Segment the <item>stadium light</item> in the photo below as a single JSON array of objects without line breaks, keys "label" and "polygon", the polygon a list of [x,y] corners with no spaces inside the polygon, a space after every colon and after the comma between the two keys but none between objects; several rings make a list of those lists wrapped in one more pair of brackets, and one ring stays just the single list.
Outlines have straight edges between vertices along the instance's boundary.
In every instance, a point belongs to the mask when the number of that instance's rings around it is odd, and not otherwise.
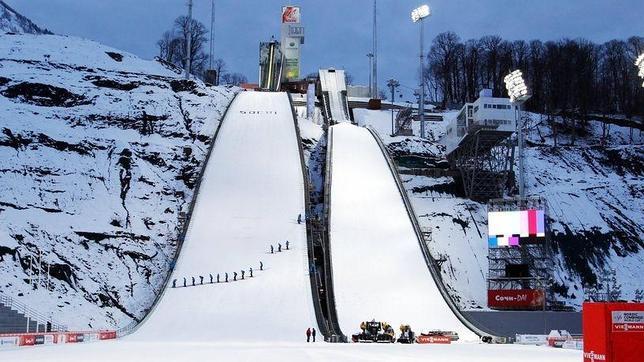
[{"label": "stadium light", "polygon": [[[642,78],[644,79],[644,53],[637,58],[635,64],[639,69],[638,75]],[[644,86],[644,81],[642,84],[643,88]]]},{"label": "stadium light", "polygon": [[[506,76],[504,80],[511,102],[516,105],[515,116],[518,137],[519,179],[519,195],[521,199],[525,199],[524,180],[524,148],[523,121],[521,115],[521,104],[529,99],[530,95],[527,87],[524,81],[522,73],[520,70],[516,70]],[[518,114],[518,121],[516,119]]]},{"label": "stadium light", "polygon": [[423,20],[431,15],[431,11],[428,5],[426,4],[413,9],[411,13],[411,18],[414,23],[420,22],[420,89],[421,87],[420,98],[418,108],[418,112],[420,124],[420,134],[421,138],[425,138],[424,110],[425,92],[424,61],[424,52],[423,48],[424,38],[424,22]]},{"label": "stadium light", "polygon": [[522,73],[520,70],[516,70],[505,76],[504,80],[511,102],[518,102],[516,103],[524,102],[530,97],[527,87],[523,79]]},{"label": "stadium light", "polygon": [[425,4],[415,9],[411,12],[411,17],[413,22],[415,23],[431,15],[431,12],[429,6]]}]

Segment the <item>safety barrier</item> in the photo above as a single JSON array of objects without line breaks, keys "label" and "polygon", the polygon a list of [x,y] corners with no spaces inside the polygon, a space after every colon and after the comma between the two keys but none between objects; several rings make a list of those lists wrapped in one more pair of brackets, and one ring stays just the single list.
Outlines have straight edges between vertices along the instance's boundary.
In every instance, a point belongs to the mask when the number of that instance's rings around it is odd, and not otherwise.
[{"label": "safety barrier", "polygon": [[0,348],[21,347],[25,346],[48,345],[57,344],[80,343],[107,340],[114,339],[118,336],[115,330],[101,330],[99,331],[80,331],[58,332],[36,333],[1,334],[0,335]]},{"label": "safety barrier", "polygon": [[408,215],[411,221],[427,266],[443,298],[459,321],[468,328],[479,336],[494,337],[495,340],[500,340],[499,338],[477,326],[472,322],[460,311],[450,295],[445,285],[440,272],[440,268],[431,254],[423,239],[422,232],[412,205],[398,173],[397,168],[386,147],[377,132],[370,125],[365,128],[367,128],[376,141],[383,155],[387,162],[392,175],[398,188],[400,196],[405,206]]}]

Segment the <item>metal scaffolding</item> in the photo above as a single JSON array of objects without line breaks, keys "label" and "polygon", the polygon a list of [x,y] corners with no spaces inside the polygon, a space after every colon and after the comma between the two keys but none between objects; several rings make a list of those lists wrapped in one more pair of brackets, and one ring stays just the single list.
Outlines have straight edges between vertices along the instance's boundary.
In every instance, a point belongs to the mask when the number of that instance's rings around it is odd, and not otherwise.
[{"label": "metal scaffolding", "polygon": [[502,197],[510,174],[511,174],[514,160],[514,143],[510,138],[511,133],[498,131],[481,127],[477,129],[471,129],[455,151],[448,155],[448,160],[452,169],[459,171],[466,196],[472,200],[483,201]]}]

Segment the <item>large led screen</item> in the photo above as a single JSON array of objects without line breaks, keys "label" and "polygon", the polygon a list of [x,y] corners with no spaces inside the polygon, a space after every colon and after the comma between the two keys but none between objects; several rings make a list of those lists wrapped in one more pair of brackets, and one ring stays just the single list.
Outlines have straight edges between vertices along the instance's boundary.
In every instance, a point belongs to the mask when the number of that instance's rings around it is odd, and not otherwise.
[{"label": "large led screen", "polygon": [[488,233],[489,247],[507,247],[518,246],[522,244],[532,244],[541,242],[545,237],[545,218],[543,210],[539,210],[529,209],[531,210],[511,211],[498,211],[488,212]]}]

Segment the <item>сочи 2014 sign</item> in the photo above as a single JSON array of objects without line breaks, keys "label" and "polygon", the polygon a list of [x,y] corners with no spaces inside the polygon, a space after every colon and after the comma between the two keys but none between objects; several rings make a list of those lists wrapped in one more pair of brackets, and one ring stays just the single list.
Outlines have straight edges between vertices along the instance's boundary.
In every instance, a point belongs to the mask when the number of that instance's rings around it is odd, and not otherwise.
[{"label": "\u0441\u043e\u0447\u0438 2014 sign", "polygon": [[286,6],[282,7],[282,23],[300,23],[300,8],[296,6]]}]

